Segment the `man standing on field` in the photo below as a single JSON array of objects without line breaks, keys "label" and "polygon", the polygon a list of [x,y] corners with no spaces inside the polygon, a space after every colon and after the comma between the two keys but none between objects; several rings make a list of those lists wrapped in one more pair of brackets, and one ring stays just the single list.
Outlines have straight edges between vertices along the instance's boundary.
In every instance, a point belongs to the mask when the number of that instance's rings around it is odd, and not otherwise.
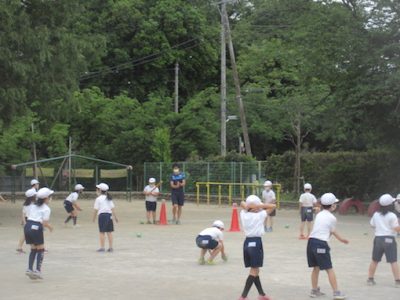
[{"label": "man standing on field", "polygon": [[173,206],[173,220],[172,222],[178,225],[181,224],[180,221],[182,211],[182,207],[184,204],[184,190],[183,190],[186,183],[185,175],[182,171],[181,173],[178,164],[174,164],[173,167],[173,172],[170,179],[171,193],[171,198]]}]

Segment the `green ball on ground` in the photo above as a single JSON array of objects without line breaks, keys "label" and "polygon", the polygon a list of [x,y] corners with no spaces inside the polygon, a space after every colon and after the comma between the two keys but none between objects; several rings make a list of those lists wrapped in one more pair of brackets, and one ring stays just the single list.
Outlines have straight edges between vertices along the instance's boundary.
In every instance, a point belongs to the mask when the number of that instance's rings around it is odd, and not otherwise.
[{"label": "green ball on ground", "polygon": [[287,223],[285,226],[286,230],[287,229],[290,227]]},{"label": "green ball on ground", "polygon": [[142,236],[142,234],[140,233],[136,233],[136,236],[139,238],[143,237]]},{"label": "green ball on ground", "polygon": [[144,224],[145,222],[144,221],[140,221],[140,224]]}]

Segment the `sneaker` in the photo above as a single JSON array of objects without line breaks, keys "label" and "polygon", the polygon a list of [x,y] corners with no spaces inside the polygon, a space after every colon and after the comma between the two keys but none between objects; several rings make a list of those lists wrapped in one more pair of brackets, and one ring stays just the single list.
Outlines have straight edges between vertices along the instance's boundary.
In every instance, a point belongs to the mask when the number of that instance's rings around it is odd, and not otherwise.
[{"label": "sneaker", "polygon": [[97,252],[105,252],[105,249],[103,248],[99,248],[99,249],[95,251]]},{"label": "sneaker", "polygon": [[110,248],[106,251],[112,253],[114,251],[113,248]]},{"label": "sneaker", "polygon": [[207,260],[206,264],[207,262],[207,265],[215,265],[216,263],[212,260]]},{"label": "sneaker", "polygon": [[341,300],[346,298],[346,297],[343,293],[339,291],[335,291],[333,294],[333,299],[336,300]]},{"label": "sneaker", "polygon": [[321,297],[319,296],[323,296],[326,294],[322,292],[321,292],[319,287],[316,289],[312,289],[310,293],[310,297],[312,298]]},{"label": "sneaker", "polygon": [[176,220],[176,225],[180,225],[181,223],[181,221],[180,220]]},{"label": "sneaker", "polygon": [[204,257],[201,257],[201,259],[200,257],[198,261],[199,265],[205,265],[205,261]]},{"label": "sneaker", "polygon": [[72,226],[74,229],[81,227],[79,224],[76,224]]},{"label": "sneaker", "polygon": [[395,286],[396,288],[400,288],[400,280],[395,280]]},{"label": "sneaker", "polygon": [[265,295],[259,295],[258,298],[258,300],[272,300],[269,296]]},{"label": "sneaker", "polygon": [[22,254],[26,253],[22,248],[20,249],[16,249],[16,250],[18,254]]},{"label": "sneaker", "polygon": [[268,232],[268,227],[266,226],[264,226],[264,231],[267,232]]},{"label": "sneaker", "polygon": [[33,276],[37,279],[43,279],[42,275],[40,271],[37,270],[33,272]]},{"label": "sneaker", "polygon": [[146,224],[153,224],[148,220]]},{"label": "sneaker", "polygon": [[269,229],[269,232],[273,232],[273,228],[271,226]]},{"label": "sneaker", "polygon": [[225,262],[229,261],[228,260],[228,259],[227,255],[221,255],[222,260]]},{"label": "sneaker", "polygon": [[32,270],[28,269],[27,271],[26,269],[25,275],[27,276],[32,280],[38,279],[34,276],[34,272]]},{"label": "sneaker", "polygon": [[368,278],[367,283],[368,286],[372,286],[376,285],[376,283],[374,279],[375,278]]}]

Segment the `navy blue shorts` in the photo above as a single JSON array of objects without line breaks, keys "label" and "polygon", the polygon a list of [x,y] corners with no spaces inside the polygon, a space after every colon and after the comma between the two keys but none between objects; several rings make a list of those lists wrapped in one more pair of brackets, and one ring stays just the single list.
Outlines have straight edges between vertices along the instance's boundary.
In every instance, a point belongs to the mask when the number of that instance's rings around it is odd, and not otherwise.
[{"label": "navy blue shorts", "polygon": [[40,245],[44,244],[43,226],[40,222],[36,222],[29,220],[28,220],[24,227],[24,232],[26,244]]},{"label": "navy blue shorts", "polygon": [[313,207],[302,207],[301,210],[301,214],[300,212],[301,217],[301,221],[304,222],[306,221],[311,222],[313,221]]},{"label": "navy blue shorts", "polygon": [[397,262],[397,246],[396,239],[392,236],[379,236],[375,237],[373,245],[372,260],[376,262],[380,262],[382,258],[382,257],[384,253],[386,257],[386,261],[389,263]]},{"label": "navy blue shorts", "polygon": [[214,240],[210,235],[206,235],[202,236],[203,235],[198,235],[196,239],[196,243],[199,248],[204,249],[215,249],[218,245],[218,241]]},{"label": "navy blue shorts", "polygon": [[254,268],[258,268],[263,266],[263,261],[264,255],[262,241],[261,237],[247,237],[244,242],[243,247],[243,252],[244,264],[247,269],[249,267]]},{"label": "navy blue shorts", "polygon": [[98,217],[98,219],[99,231],[103,233],[106,232],[113,232],[114,230],[113,222],[112,218],[112,214],[108,213],[101,213]]},{"label": "navy blue shorts", "polygon": [[184,206],[184,195],[183,191],[179,192],[172,192],[171,194],[171,198],[173,205]]},{"label": "navy blue shorts", "polygon": [[330,248],[327,242],[325,241],[320,240],[312,238],[311,237],[308,241],[307,250],[307,256],[308,266],[311,267],[319,267],[320,270],[325,270],[332,269],[332,265],[330,253]]},{"label": "navy blue shorts", "polygon": [[74,209],[74,208],[71,202],[66,200],[64,202],[64,207],[67,212],[67,213],[71,213]]},{"label": "navy blue shorts", "polygon": [[146,211],[156,211],[157,203],[158,202],[146,201],[145,200]]}]

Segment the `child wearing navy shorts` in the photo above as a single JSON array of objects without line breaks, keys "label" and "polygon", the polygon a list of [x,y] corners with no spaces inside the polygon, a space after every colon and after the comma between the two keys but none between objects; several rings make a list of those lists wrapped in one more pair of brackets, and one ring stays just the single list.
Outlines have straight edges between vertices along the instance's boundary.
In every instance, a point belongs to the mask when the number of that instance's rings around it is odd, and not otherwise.
[{"label": "child wearing navy shorts", "polygon": [[147,224],[152,224],[150,220],[152,219],[153,220],[153,224],[156,224],[156,214],[157,202],[157,198],[159,194],[159,190],[157,186],[155,185],[156,179],[154,178],[150,178],[149,180],[149,184],[145,187],[143,192],[145,196],[145,204],[146,210]]},{"label": "child wearing navy shorts", "polygon": [[374,277],[378,264],[381,260],[384,253],[385,254],[387,263],[390,263],[395,282],[395,287],[400,287],[400,278],[399,269],[397,261],[397,252],[396,233],[400,232],[400,226],[397,217],[393,212],[393,205],[396,200],[390,194],[384,194],[379,199],[379,210],[375,212],[370,221],[371,226],[375,228],[375,236],[373,245],[372,258],[369,269],[369,273],[367,283],[369,285],[375,285],[376,283]]},{"label": "child wearing navy shorts", "polygon": [[[25,194],[26,198],[24,204],[23,202],[22,217],[22,226],[24,227],[27,221],[31,207],[33,206],[36,200],[36,195],[37,193],[35,189],[30,189],[25,192]],[[25,240],[25,235],[23,234],[19,241],[16,251],[21,254],[25,253],[22,247]]]},{"label": "child wearing navy shorts", "polygon": [[93,222],[95,222],[96,216],[98,216],[99,235],[100,241],[100,247],[96,252],[105,252],[105,235],[107,234],[109,245],[107,252],[113,252],[113,238],[112,233],[114,230],[113,217],[118,224],[118,220],[114,208],[115,206],[112,200],[112,196],[108,194],[109,187],[106,183],[101,183],[95,186],[97,188],[96,192],[98,196],[95,201],[94,208]]},{"label": "child wearing navy shorts", "polygon": [[[300,195],[299,201],[300,219],[301,217],[300,232],[299,239],[307,239],[310,234],[312,226],[313,219],[314,217],[313,212],[314,214],[313,209],[317,202],[317,200],[315,196],[311,193],[312,189],[312,185],[310,183],[306,183],[305,185],[304,183],[304,193]],[[304,234],[304,227],[307,222],[307,227],[308,233],[306,237]]]},{"label": "child wearing navy shorts", "polygon": [[240,204],[243,209],[240,213],[240,216],[243,228],[246,238],[243,245],[243,255],[245,267],[250,269],[249,275],[247,278],[243,292],[239,300],[248,300],[247,296],[254,282],[259,294],[258,299],[261,300],[270,300],[263,290],[259,275],[259,268],[263,266],[264,252],[261,238],[265,231],[264,228],[264,223],[267,216],[267,212],[266,209],[270,211],[276,208],[276,205],[270,203],[262,204],[261,199],[255,195],[251,195],[246,198],[246,201]]},{"label": "child wearing navy shorts", "polygon": [[[44,241],[43,228],[45,227],[52,231],[53,229],[49,222],[51,211],[48,205],[51,200],[51,195],[55,192],[47,188],[41,188],[37,193],[37,199],[35,205],[32,206],[29,212],[29,215],[24,228],[26,244],[31,244],[31,251],[29,256],[28,267],[26,274],[30,279],[43,279],[41,273],[41,267],[44,256]],[[36,270],[33,272],[33,266],[36,258]]]},{"label": "child wearing navy shorts", "polygon": [[77,225],[77,219],[78,211],[82,211],[82,210],[78,204],[77,201],[79,197],[79,195],[83,192],[84,188],[82,184],[76,184],[74,188],[74,192],[68,195],[68,196],[64,201],[64,207],[66,211],[69,215],[65,221],[64,223],[66,226],[68,222],[72,219],[73,221],[73,226],[76,227]]},{"label": "child wearing navy shorts", "polygon": [[333,290],[333,299],[345,299],[345,295],[339,291],[335,273],[332,266],[330,252],[330,248],[328,244],[331,235],[332,235],[341,242],[345,244],[349,244],[349,241],[341,237],[336,230],[336,225],[337,221],[335,216],[331,213],[336,209],[336,204],[338,201],[333,193],[325,193],[321,198],[322,211],[318,213],[315,219],[314,227],[309,237],[307,248],[307,256],[308,266],[313,269],[311,278],[312,288],[310,295],[313,298],[325,295],[323,294],[318,286],[318,279],[320,270],[326,270],[328,275],[329,282]]},{"label": "child wearing navy shorts", "polygon": [[221,258],[225,261],[227,261],[227,257],[224,249],[223,236],[224,224],[221,220],[217,220],[213,222],[212,227],[207,228],[200,232],[196,238],[196,245],[201,249],[200,253],[199,264],[203,266],[206,262],[205,257],[206,252],[209,251],[210,255],[209,259],[207,260],[207,264],[212,265],[214,264],[214,258],[221,252]]}]

